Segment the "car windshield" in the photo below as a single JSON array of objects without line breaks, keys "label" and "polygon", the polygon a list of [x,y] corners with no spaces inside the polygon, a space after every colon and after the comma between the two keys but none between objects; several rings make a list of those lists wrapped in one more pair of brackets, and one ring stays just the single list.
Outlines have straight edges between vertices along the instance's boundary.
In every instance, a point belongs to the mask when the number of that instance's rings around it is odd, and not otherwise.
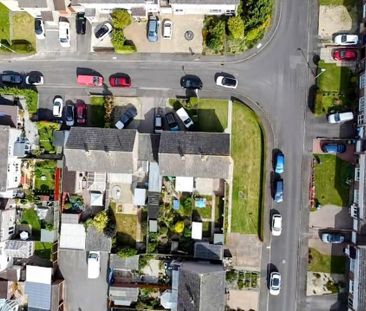
[{"label": "car windshield", "polygon": [[335,121],[339,122],[340,121],[340,117],[339,113],[336,113],[334,116]]},{"label": "car windshield", "polygon": [[273,287],[277,287],[275,288],[279,287],[279,280],[276,276],[274,279],[273,277],[273,282],[272,283]]},{"label": "car windshield", "polygon": [[226,85],[231,86],[235,86],[236,82],[237,81],[231,78],[224,78],[223,80],[223,84]]},{"label": "car windshield", "polygon": [[30,76],[29,77],[29,82],[32,83],[36,83],[40,82],[40,78],[41,77],[32,75]]},{"label": "car windshield", "polygon": [[347,40],[347,36],[346,35],[342,35],[341,40],[341,42],[346,42]]},{"label": "car windshield", "polygon": [[184,121],[184,125],[185,123],[186,125],[192,122],[190,118],[188,118]]}]

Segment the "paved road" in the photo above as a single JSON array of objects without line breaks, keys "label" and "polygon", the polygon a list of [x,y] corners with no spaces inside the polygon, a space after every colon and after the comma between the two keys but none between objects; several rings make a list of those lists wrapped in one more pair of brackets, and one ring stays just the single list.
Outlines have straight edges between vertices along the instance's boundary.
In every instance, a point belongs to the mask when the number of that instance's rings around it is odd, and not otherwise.
[{"label": "paved road", "polygon": [[[265,289],[265,276],[261,293],[260,310],[280,311],[285,310],[303,310],[296,303],[303,300],[298,293],[303,294],[298,288],[303,280],[299,274],[298,258],[299,252],[299,241],[302,241],[304,224],[300,223],[301,213],[307,207],[302,205],[308,184],[303,184],[306,174],[308,157],[304,157],[305,125],[309,79],[309,70],[305,59],[311,56],[309,52],[313,38],[311,25],[315,27],[316,21],[308,20],[313,14],[313,8],[308,5],[310,1],[296,0],[283,0],[280,24],[272,41],[255,57],[239,62],[225,62],[221,59],[198,58],[191,57],[160,55],[124,59],[106,54],[98,55],[80,55],[76,57],[71,55],[57,58],[45,55],[39,58],[18,60],[10,63],[6,61],[1,62],[1,68],[21,71],[36,70],[41,71],[45,77],[46,84],[39,88],[41,102],[40,107],[47,107],[51,97],[57,94],[70,96],[87,95],[90,90],[77,86],[75,79],[77,67],[88,68],[98,71],[106,78],[116,72],[124,72],[131,75],[135,87],[130,90],[112,90],[105,88],[91,90],[97,92],[112,92],[119,95],[139,95],[164,96],[185,95],[185,91],[180,88],[179,79],[186,73],[199,75],[205,85],[199,96],[206,97],[228,97],[232,95],[245,96],[253,103],[257,103],[265,118],[270,121],[274,137],[273,145],[281,149],[286,157],[286,171],[284,175],[285,190],[284,203],[274,207],[283,214],[285,227],[282,236],[271,240],[266,222],[266,236],[263,248],[263,261],[262,274],[266,275],[267,263],[271,263],[282,273],[282,287],[280,296],[271,297]],[[217,88],[214,83],[214,74],[221,71],[231,73],[239,79],[239,88],[234,92]],[[269,200],[265,206],[272,207],[273,203]],[[303,49],[305,57],[299,52],[298,48]]]}]

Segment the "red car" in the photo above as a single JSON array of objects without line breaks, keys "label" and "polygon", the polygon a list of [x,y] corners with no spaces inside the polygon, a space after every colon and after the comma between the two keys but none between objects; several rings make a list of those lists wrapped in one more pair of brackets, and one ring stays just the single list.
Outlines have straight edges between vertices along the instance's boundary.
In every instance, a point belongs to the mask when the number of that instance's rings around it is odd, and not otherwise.
[{"label": "red car", "polygon": [[332,54],[332,56],[334,60],[343,61],[352,61],[357,59],[357,51],[354,49],[348,49],[342,48],[344,49],[335,49]]},{"label": "red car", "polygon": [[87,111],[87,107],[85,103],[81,100],[77,100],[76,105],[76,123],[79,125],[85,125],[86,123]]},{"label": "red car", "polygon": [[109,80],[110,85],[113,87],[130,87],[131,85],[131,81],[130,77],[126,76],[111,76]]}]

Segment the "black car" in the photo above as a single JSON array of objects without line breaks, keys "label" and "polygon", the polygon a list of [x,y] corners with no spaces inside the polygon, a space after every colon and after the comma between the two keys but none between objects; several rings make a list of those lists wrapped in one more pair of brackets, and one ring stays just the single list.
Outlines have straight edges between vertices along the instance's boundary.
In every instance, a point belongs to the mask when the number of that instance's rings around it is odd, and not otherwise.
[{"label": "black car", "polygon": [[165,115],[165,118],[170,130],[173,131],[179,131],[179,128],[178,123],[173,113],[171,112],[170,112]]},{"label": "black car", "polygon": [[202,89],[203,84],[202,83],[201,79],[199,77],[192,75],[187,75],[183,77],[182,77],[180,81],[180,82],[182,88],[191,89]]},{"label": "black car", "polygon": [[14,84],[21,84],[23,82],[23,78],[20,74],[14,73],[10,73],[8,74],[3,74],[1,77],[1,79],[3,83]]},{"label": "black car", "polygon": [[85,13],[83,12],[78,12],[76,16],[76,28],[77,34],[85,34],[86,30],[86,22]]},{"label": "black car", "polygon": [[122,114],[122,115],[115,125],[117,127],[115,128],[121,129],[126,128],[127,125],[136,117],[137,113],[137,111],[135,107],[129,107],[126,112]]},{"label": "black car", "polygon": [[66,121],[66,125],[69,126],[73,126],[74,124],[75,115],[74,110],[74,105],[72,104],[67,104],[66,109],[65,117]]}]

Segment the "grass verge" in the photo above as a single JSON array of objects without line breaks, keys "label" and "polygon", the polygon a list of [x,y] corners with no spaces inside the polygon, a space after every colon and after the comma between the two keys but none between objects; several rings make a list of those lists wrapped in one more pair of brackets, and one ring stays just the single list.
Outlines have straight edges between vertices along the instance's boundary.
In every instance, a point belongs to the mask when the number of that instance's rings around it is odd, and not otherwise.
[{"label": "grass verge", "polygon": [[321,205],[332,204],[339,206],[347,206],[349,199],[349,185],[345,182],[349,179],[353,177],[353,166],[347,162],[334,155],[315,155],[319,162],[314,166],[315,180],[315,184],[316,198]]},{"label": "grass verge", "polygon": [[26,12],[13,12],[12,17],[13,33],[12,40],[26,41],[30,43],[34,48],[36,45],[36,39],[34,29],[34,19],[31,15]]},{"label": "grass verge", "polygon": [[105,101],[104,97],[100,96],[91,96],[90,99],[90,103],[88,111],[88,119],[90,124],[89,125],[91,126],[104,128],[105,124],[104,116],[105,114],[105,109],[104,105]]},{"label": "grass verge", "polygon": [[261,182],[263,151],[263,142],[262,131],[256,115],[252,110],[240,103],[234,101],[233,106],[232,135],[231,151],[234,162],[234,169],[232,203],[231,231],[246,234],[257,234],[261,235],[261,215],[260,211],[261,207]]},{"label": "grass verge", "polygon": [[176,111],[183,106],[192,119],[195,124],[195,129],[199,131],[210,132],[223,132],[227,128],[228,124],[228,100],[210,99],[205,99],[189,98],[191,99],[187,102],[176,99],[170,99],[169,103]]},{"label": "grass verge", "polygon": [[344,274],[346,266],[346,257],[342,256],[334,256],[324,255],[319,252],[313,248],[309,248],[309,256],[308,271],[317,272],[329,273],[333,273]]}]

